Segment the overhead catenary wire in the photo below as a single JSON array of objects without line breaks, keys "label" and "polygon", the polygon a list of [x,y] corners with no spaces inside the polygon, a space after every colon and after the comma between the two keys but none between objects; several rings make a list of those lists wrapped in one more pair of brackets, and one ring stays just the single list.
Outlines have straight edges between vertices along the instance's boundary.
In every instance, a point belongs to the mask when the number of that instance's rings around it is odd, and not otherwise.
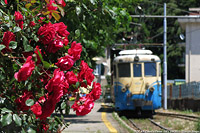
[{"label": "overhead catenary wire", "polygon": [[[185,10],[177,8],[172,7],[170,6],[166,7],[169,9],[177,10],[181,10],[179,11],[187,13],[189,14],[190,13],[194,13],[191,11]],[[149,0],[144,0],[144,1],[157,5],[161,7],[163,7],[163,2],[162,4],[160,3]],[[166,4],[168,4],[167,2]]]}]

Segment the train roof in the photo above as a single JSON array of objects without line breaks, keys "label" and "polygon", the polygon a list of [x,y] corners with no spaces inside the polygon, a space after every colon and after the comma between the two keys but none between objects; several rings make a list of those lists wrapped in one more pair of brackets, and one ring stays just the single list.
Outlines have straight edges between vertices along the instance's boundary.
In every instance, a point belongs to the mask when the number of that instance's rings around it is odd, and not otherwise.
[{"label": "train roof", "polygon": [[116,57],[115,56],[114,62],[132,62],[136,61],[141,62],[145,61],[143,62],[148,61],[153,61],[160,62],[160,58],[156,55],[146,54],[128,54],[124,55],[126,54],[122,54],[120,55]]},{"label": "train roof", "polygon": [[141,50],[135,49],[133,50],[123,50],[118,53],[121,55],[151,55],[152,53],[152,51],[150,50]]}]

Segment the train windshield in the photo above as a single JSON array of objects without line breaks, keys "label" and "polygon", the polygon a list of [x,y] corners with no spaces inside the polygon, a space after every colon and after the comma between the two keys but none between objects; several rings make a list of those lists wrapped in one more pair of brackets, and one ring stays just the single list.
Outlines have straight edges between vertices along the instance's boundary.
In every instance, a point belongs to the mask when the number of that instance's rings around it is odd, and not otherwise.
[{"label": "train windshield", "polygon": [[156,63],[154,62],[145,62],[144,65],[145,76],[156,76]]},{"label": "train windshield", "polygon": [[118,73],[119,75],[117,76],[122,77],[130,77],[130,63],[122,63],[118,64]]},{"label": "train windshield", "polygon": [[133,70],[134,72],[133,73],[134,77],[141,77],[142,76],[141,65],[142,64],[133,64]]}]

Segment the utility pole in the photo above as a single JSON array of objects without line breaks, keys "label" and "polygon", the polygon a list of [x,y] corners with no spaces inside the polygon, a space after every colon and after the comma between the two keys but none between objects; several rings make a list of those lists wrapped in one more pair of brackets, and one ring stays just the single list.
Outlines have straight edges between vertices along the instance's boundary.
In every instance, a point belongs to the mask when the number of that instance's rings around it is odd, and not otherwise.
[{"label": "utility pole", "polygon": [[164,56],[163,69],[164,70],[163,73],[163,81],[164,85],[163,83],[164,87],[163,85],[164,89],[164,108],[166,111],[167,107],[167,45],[166,47],[167,43],[167,26],[166,11],[166,3],[164,3],[164,17],[163,24],[164,28],[163,43],[164,46],[163,47],[164,54],[163,52]]},{"label": "utility pole", "polygon": [[166,16],[166,3],[164,3],[164,15],[130,15],[131,17],[136,18],[142,18],[140,17],[147,18],[164,18],[163,25],[164,29],[163,40],[163,49],[164,53],[163,51],[164,56],[163,67],[163,83],[164,99],[164,108],[166,111],[167,107],[167,45],[166,47],[167,43],[167,18],[176,18],[191,19],[189,18],[199,19],[200,17],[200,15],[188,16]]}]

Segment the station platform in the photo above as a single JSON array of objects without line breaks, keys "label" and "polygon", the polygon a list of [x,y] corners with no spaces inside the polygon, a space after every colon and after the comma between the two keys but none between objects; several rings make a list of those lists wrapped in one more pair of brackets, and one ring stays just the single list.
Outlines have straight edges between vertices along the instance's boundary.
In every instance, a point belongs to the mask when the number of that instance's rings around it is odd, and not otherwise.
[{"label": "station platform", "polygon": [[109,103],[95,102],[95,104],[93,110],[88,114],[84,116],[76,116],[75,111],[74,113],[71,109],[69,115],[66,117],[65,118],[66,122],[70,122],[70,123],[69,127],[65,128],[66,129],[62,132],[65,133],[129,133],[124,128],[120,126],[119,122],[114,119],[112,115],[113,114],[113,110]]}]

